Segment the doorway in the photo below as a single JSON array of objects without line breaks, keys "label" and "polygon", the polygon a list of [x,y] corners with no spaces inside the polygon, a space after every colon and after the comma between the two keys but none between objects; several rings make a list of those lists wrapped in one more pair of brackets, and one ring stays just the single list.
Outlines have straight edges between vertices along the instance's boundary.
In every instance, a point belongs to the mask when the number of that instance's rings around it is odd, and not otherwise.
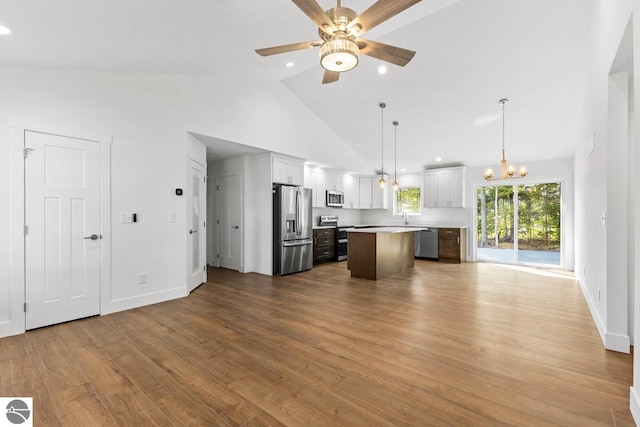
[{"label": "doorway", "polygon": [[548,182],[532,184],[484,186],[477,188],[476,247],[477,260],[484,261],[546,266],[558,268],[562,266],[561,235],[561,182]]},{"label": "doorway", "polygon": [[100,142],[30,131],[24,131],[25,223],[24,249],[25,257],[25,272],[26,330],[99,314],[100,308],[102,232],[101,221],[101,157]]},{"label": "doorway", "polygon": [[241,255],[241,241],[242,231],[240,227],[241,217],[241,199],[240,174],[231,174],[233,175],[221,176],[218,179],[219,232],[220,264],[221,267],[239,271],[241,264],[240,253]]},{"label": "doorway", "polygon": [[201,284],[206,282],[206,195],[206,179],[205,166],[190,158],[187,161],[187,209],[186,224],[188,232],[187,241],[187,274],[188,292],[192,291]]}]

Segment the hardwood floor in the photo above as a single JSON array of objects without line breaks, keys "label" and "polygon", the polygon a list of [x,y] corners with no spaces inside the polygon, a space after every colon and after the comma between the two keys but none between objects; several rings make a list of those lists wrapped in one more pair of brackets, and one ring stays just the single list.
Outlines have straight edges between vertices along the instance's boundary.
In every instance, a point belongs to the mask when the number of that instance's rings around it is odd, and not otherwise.
[{"label": "hardwood floor", "polygon": [[632,356],[604,350],[580,290],[574,279],[482,263],[445,264],[416,260],[415,269],[376,282],[350,278],[345,263],[322,265],[304,273],[283,277],[270,277],[212,269],[208,281],[186,298],[106,316],[86,319],[32,331],[0,340],[0,396],[34,396],[35,426],[156,425],[375,426],[379,425],[454,426],[499,425],[617,426],[634,425],[628,407],[632,380]]}]

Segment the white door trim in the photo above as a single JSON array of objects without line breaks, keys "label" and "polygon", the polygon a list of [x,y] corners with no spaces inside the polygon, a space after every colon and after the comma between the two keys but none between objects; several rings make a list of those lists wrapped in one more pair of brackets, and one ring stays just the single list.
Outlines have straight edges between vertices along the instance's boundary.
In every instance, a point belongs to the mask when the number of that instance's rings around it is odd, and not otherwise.
[{"label": "white door trim", "polygon": [[[186,243],[185,248],[186,280],[187,292],[190,293],[199,286],[207,281],[207,276],[206,267],[207,263],[206,256],[206,242],[207,228],[205,224],[200,228],[200,232],[198,235],[201,260],[201,265],[206,268],[203,269],[199,284],[192,286],[193,273],[189,264],[190,254],[192,249],[189,244],[190,240],[187,234],[187,228],[185,228]],[[189,181],[192,163],[202,168],[203,174],[205,181],[202,183],[201,192],[205,197],[199,197],[200,206],[205,213],[199,219],[206,224],[208,218],[207,213],[207,187],[208,183],[207,170],[207,166],[197,159],[187,155],[185,170],[185,183],[186,197],[191,199],[193,190]],[[186,200],[185,208],[188,217],[191,200]],[[186,222],[189,223],[189,219],[185,217]]]},{"label": "white door trim", "polygon": [[[0,323],[0,337],[25,333],[26,319],[24,310],[25,296],[25,243],[24,239],[25,213],[25,173],[24,156],[25,132],[28,131],[63,136],[60,132],[48,132],[42,129],[38,130],[9,127],[10,180],[10,281],[9,286],[11,297],[9,321]],[[97,140],[100,144],[100,197],[102,246],[101,255],[101,294],[100,311],[103,314],[110,300],[111,280],[111,149],[112,140]]]}]

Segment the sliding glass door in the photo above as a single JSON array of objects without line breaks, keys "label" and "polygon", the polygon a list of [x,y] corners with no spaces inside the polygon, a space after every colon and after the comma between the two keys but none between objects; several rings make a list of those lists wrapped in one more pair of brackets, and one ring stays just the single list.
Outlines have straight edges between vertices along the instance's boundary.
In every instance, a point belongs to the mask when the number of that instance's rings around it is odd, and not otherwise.
[{"label": "sliding glass door", "polygon": [[531,264],[550,266],[561,266],[560,240],[561,234],[561,217],[560,213],[561,189],[560,183],[539,183],[541,184],[484,186],[477,189],[477,260],[486,261]]}]

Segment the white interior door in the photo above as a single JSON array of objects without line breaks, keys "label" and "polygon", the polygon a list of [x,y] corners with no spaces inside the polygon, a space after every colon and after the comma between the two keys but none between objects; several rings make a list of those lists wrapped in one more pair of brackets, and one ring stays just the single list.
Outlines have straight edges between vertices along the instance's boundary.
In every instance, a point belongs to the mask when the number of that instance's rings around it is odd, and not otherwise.
[{"label": "white interior door", "polygon": [[240,176],[237,174],[218,177],[219,187],[219,208],[220,250],[220,267],[236,270],[240,270],[241,236],[240,222],[241,218],[241,201]]},{"label": "white interior door", "polygon": [[187,260],[188,277],[187,279],[189,293],[198,286],[206,281],[206,234],[205,230],[206,222],[206,192],[205,167],[192,159],[188,159],[187,166],[187,217],[188,237]]},{"label": "white interior door", "polygon": [[25,236],[26,290],[26,328],[30,329],[98,314],[100,309],[100,261],[101,241],[100,206],[100,148],[97,142],[34,132],[25,132],[25,151],[29,153],[25,160],[25,224],[27,228]]}]

